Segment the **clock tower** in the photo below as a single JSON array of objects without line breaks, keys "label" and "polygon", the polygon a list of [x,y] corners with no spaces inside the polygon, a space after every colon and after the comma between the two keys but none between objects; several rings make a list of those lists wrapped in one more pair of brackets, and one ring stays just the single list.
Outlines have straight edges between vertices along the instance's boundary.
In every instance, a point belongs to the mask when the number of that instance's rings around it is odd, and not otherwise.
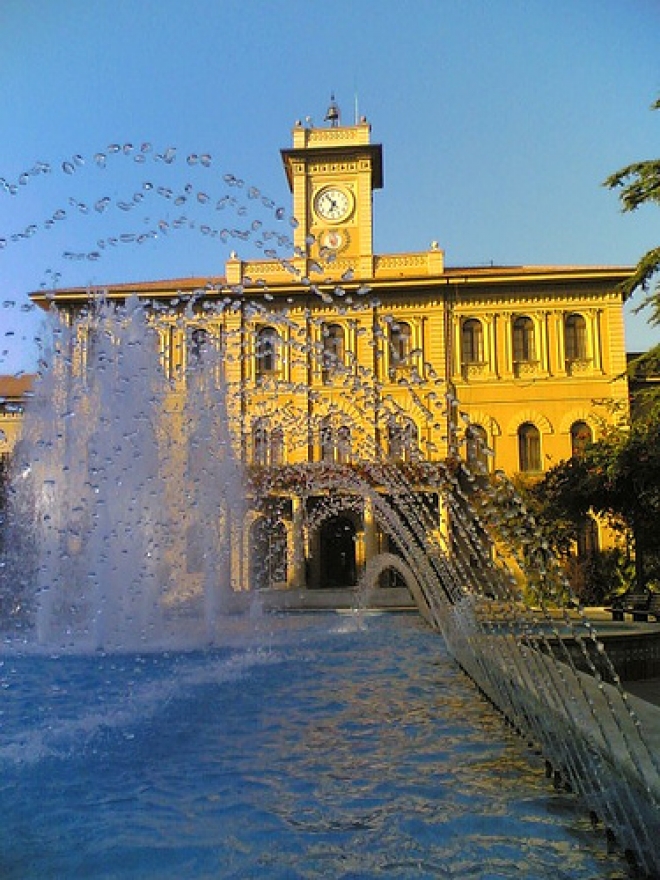
[{"label": "clock tower", "polygon": [[364,118],[354,126],[341,126],[334,103],[327,114],[332,124],[326,128],[313,128],[297,123],[293,130],[293,148],[281,150],[288,182],[293,196],[293,214],[299,223],[293,236],[297,253],[322,264],[329,274],[341,274],[350,268],[363,277],[373,273],[373,230],[372,191],[383,186],[382,145],[370,143],[370,126]]}]

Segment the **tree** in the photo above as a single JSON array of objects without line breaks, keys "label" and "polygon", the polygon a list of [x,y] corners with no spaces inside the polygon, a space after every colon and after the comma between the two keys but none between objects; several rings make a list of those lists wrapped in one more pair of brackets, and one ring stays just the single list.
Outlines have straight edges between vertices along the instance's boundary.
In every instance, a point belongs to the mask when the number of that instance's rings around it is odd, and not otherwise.
[{"label": "tree", "polygon": [[579,455],[560,463],[548,471],[543,479],[529,490],[534,502],[538,519],[547,525],[554,539],[553,544],[560,553],[566,551],[567,541],[575,541],[591,510],[606,518],[615,529],[628,532],[632,535],[635,551],[635,579],[637,589],[644,589],[650,580],[660,579],[660,472],[660,405],[648,409],[643,417],[633,422],[630,430],[614,429],[597,442],[590,445]]},{"label": "tree", "polygon": [[[649,203],[660,203],[660,159],[636,162],[628,165],[608,177],[604,184],[611,189],[622,189],[619,196],[624,212],[636,210],[639,206]],[[640,259],[633,274],[621,287],[625,298],[629,297],[639,288],[647,294],[638,310],[647,306],[651,307],[650,323],[660,324],[660,287],[656,285],[655,289],[651,292],[651,282],[660,271],[660,246],[650,250]],[[652,104],[652,109],[660,109],[660,98]]]}]

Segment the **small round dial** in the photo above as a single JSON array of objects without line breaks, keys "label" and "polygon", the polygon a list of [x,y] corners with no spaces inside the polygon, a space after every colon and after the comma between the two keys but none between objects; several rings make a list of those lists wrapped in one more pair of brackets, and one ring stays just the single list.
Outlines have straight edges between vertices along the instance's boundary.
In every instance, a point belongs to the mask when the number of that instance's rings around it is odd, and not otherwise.
[{"label": "small round dial", "polygon": [[352,206],[352,202],[348,193],[341,189],[333,187],[329,187],[322,190],[317,196],[315,202],[316,211],[323,218],[328,221],[339,222],[343,220],[350,214]]},{"label": "small round dial", "polygon": [[346,241],[344,234],[337,230],[329,230],[321,235],[319,240],[322,248],[331,251],[338,251],[344,248]]}]

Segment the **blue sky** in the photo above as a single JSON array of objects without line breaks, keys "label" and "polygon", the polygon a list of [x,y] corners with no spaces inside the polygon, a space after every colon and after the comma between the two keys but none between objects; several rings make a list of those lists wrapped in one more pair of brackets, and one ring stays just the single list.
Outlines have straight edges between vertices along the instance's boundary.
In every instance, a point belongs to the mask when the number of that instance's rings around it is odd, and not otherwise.
[{"label": "blue sky", "polygon": [[[407,4],[391,0],[322,3],[309,0],[180,0],[1,0],[0,5],[0,178],[17,188],[14,196],[0,185],[0,318],[0,373],[32,368],[37,323],[26,294],[59,277],[60,286],[187,276],[221,276],[229,249],[247,257],[256,255],[254,239],[221,241],[221,229],[244,229],[257,218],[280,236],[280,252],[286,251],[289,199],[279,151],[290,144],[293,122],[308,117],[320,125],[332,91],[349,123],[356,109],[371,121],[373,141],[384,144],[385,188],[374,195],[376,252],[422,250],[438,239],[449,265],[510,264],[631,264],[660,240],[660,212],[651,206],[624,216],[615,195],[602,186],[603,178],[629,161],[660,156],[660,113],[648,109],[660,92],[660,5],[654,0],[420,0]],[[638,351],[660,341],[660,329],[648,327],[644,315],[627,319],[627,348]],[[261,196],[287,209],[281,221]],[[176,146],[176,158],[169,164],[155,159]],[[239,205],[216,210],[224,198],[236,198]],[[191,155],[210,157],[204,165],[185,161]],[[108,157],[104,168],[93,160],[99,152]],[[173,203],[177,193],[187,199],[181,208]]]}]

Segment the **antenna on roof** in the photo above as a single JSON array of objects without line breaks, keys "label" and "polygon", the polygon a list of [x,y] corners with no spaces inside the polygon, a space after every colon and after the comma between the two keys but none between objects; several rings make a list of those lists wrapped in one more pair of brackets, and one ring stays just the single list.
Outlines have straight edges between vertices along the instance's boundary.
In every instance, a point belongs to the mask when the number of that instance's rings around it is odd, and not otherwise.
[{"label": "antenna on roof", "polygon": [[331,96],[331,102],[325,116],[325,121],[329,122],[331,127],[338,127],[340,119],[340,109],[335,101],[334,92]]}]

